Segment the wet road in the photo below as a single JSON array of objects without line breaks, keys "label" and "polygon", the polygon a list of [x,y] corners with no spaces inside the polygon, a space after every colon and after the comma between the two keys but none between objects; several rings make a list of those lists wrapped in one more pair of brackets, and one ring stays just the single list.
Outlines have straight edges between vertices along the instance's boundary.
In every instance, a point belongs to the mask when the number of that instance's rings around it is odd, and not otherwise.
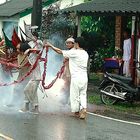
[{"label": "wet road", "polygon": [[38,115],[35,115],[28,113],[12,112],[12,110],[8,109],[2,112],[1,110],[0,119],[0,133],[8,136],[14,139],[15,140],[139,140],[140,138],[140,126],[136,125],[119,122],[106,119],[88,114],[87,119],[88,120],[80,120],[71,116],[68,112],[63,112],[54,114],[50,112],[50,113],[43,112]]},{"label": "wet road", "polygon": [[[48,91],[48,98],[41,98],[45,95],[39,93],[39,102],[40,114],[38,115],[34,115],[30,113],[22,113],[18,112],[19,108],[22,108],[16,105],[16,107],[12,107],[3,105],[0,105],[0,134],[2,134],[10,137],[14,139],[15,140],[139,140],[140,138],[140,126],[110,120],[95,116],[88,114],[87,119],[85,120],[81,120],[77,118],[70,116],[70,108],[68,104],[67,106],[67,98],[66,94],[59,94],[55,92],[56,90],[52,88],[52,92]],[[5,140],[1,138],[0,138],[0,140]],[[58,86],[57,88],[56,86],[57,90],[58,91]],[[17,104],[17,101],[14,102]],[[7,103],[7,99],[6,102],[4,103]]]}]

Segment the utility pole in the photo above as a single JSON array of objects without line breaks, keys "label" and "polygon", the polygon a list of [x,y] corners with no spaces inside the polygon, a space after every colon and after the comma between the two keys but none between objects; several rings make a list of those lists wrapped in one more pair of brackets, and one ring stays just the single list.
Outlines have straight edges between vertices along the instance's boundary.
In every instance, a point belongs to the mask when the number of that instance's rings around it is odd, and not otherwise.
[{"label": "utility pole", "polygon": [[42,0],[33,0],[33,7],[31,21],[31,26],[38,26],[38,30],[40,30],[42,17]]}]

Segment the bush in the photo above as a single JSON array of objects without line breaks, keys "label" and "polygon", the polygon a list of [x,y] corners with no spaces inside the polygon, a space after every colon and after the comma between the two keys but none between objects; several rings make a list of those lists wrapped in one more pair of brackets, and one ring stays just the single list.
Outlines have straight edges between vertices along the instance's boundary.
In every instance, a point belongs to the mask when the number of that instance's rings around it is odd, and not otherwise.
[{"label": "bush", "polygon": [[[86,42],[86,47],[91,59],[91,64],[90,69],[91,67],[91,72],[95,72],[103,70],[102,69],[102,67],[104,62],[104,58],[106,58],[114,56],[115,44],[115,18],[113,17],[103,17],[83,16],[81,20],[81,21],[82,36],[85,38]],[[111,22],[108,22],[109,21]]]}]

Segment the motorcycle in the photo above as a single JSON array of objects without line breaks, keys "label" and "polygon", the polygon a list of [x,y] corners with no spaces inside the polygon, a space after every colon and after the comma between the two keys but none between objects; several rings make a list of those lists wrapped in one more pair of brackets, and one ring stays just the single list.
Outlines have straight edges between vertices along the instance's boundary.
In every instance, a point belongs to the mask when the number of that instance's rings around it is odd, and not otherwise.
[{"label": "motorcycle", "polygon": [[133,85],[132,78],[129,78],[115,74],[113,74],[106,72],[104,75],[104,77],[99,87],[100,93],[100,97],[102,102],[107,105],[112,105],[119,101],[126,101],[132,103],[135,101],[140,101],[140,87],[136,87]]}]

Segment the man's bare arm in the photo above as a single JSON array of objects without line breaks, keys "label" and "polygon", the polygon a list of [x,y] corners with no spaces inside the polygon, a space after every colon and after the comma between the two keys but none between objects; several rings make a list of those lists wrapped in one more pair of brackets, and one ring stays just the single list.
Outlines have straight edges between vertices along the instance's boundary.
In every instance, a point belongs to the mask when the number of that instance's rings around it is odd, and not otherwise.
[{"label": "man's bare arm", "polygon": [[51,48],[56,52],[59,54],[62,54],[62,50],[56,47],[55,47],[51,44],[47,42],[48,43],[44,45],[47,47],[50,47]]}]

